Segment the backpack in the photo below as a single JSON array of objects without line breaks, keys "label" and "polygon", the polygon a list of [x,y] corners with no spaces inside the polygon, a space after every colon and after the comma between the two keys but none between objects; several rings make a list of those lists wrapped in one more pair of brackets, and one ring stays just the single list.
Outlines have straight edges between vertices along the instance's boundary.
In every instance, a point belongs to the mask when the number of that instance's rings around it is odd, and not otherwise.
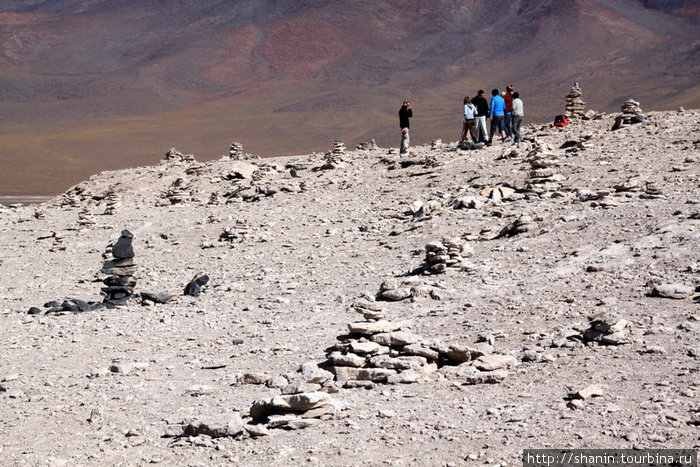
[{"label": "backpack", "polygon": [[568,124],[568,120],[565,115],[558,115],[554,117],[554,122],[553,126],[558,127],[564,127]]}]

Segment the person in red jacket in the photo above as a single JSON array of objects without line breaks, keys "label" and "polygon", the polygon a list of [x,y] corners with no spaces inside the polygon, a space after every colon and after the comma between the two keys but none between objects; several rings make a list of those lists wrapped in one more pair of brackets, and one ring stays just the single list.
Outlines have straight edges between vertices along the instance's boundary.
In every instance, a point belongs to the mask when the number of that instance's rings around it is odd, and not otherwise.
[{"label": "person in red jacket", "polygon": [[513,139],[512,122],[512,115],[513,107],[512,109],[513,93],[514,88],[511,84],[506,87],[506,92],[503,97],[506,105],[504,122],[505,120],[505,128],[506,134],[509,139]]}]

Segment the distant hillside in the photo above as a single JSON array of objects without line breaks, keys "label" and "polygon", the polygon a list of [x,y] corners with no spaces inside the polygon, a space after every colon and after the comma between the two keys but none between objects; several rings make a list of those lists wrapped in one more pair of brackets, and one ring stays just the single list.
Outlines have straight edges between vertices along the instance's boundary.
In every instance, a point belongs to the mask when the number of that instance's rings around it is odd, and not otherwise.
[{"label": "distant hillside", "polygon": [[99,170],[154,162],[172,145],[206,159],[223,155],[231,141],[241,141],[246,151],[268,155],[327,150],[332,140],[341,139],[349,145],[374,137],[381,146],[396,146],[396,115],[401,99],[411,99],[415,110],[413,139],[418,143],[440,138],[450,141],[458,137],[460,122],[459,110],[462,96],[512,83],[523,96],[528,121],[548,120],[563,109],[563,97],[575,80],[580,82],[590,108],[615,112],[626,97],[635,97],[645,110],[700,106],[700,43],[698,7],[693,1],[605,0],[427,1],[282,2],[267,0],[221,1],[108,1],[48,0],[44,1],[0,1],[0,190],[0,194],[56,193]]}]

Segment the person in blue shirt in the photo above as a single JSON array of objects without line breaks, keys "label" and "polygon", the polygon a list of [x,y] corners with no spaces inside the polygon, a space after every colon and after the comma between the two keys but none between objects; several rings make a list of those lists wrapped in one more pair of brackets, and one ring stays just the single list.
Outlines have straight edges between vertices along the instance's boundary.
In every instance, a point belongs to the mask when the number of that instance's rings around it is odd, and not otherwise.
[{"label": "person in blue shirt", "polygon": [[498,89],[492,89],[492,96],[490,104],[490,112],[491,122],[490,135],[488,144],[490,145],[493,140],[493,136],[496,131],[500,132],[503,142],[506,138],[505,123],[504,119],[506,106],[505,100],[501,97]]}]

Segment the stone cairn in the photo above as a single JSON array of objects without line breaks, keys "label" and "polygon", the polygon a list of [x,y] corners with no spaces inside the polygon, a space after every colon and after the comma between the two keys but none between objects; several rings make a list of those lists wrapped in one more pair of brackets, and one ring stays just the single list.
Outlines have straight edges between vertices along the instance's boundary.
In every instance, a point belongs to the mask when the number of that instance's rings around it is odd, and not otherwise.
[{"label": "stone cairn", "polygon": [[106,215],[114,215],[121,206],[119,195],[113,190],[109,190],[106,195],[104,199],[106,200],[106,206],[105,210],[103,214]]},{"label": "stone cairn", "polygon": [[557,168],[560,166],[560,160],[556,154],[542,150],[536,149],[529,154],[525,161],[530,164],[529,177],[526,187],[527,190],[538,194],[548,192],[557,191],[560,187],[560,182],[565,178],[559,173]]},{"label": "stone cairn", "polygon": [[175,148],[170,148],[166,154],[161,162],[164,163],[176,165],[182,165],[180,164],[195,162],[195,159],[193,155],[184,155],[176,150]]},{"label": "stone cairn", "polygon": [[356,145],[356,150],[361,150],[370,151],[378,149],[378,146],[374,138],[369,141],[361,142]]},{"label": "stone cairn", "polygon": [[241,143],[237,142],[233,142],[230,146],[229,151],[229,158],[235,160],[243,160],[244,158],[243,147]]},{"label": "stone cairn", "polygon": [[331,151],[327,152],[324,157],[325,163],[321,168],[321,170],[327,170],[344,167],[346,162],[345,157],[346,152],[346,148],[343,142],[336,140],[333,144]]},{"label": "stone cairn", "polygon": [[565,116],[570,119],[583,118],[584,114],[585,114],[584,110],[585,102],[581,99],[582,93],[578,83],[575,83],[566,97]]},{"label": "stone cairn", "polygon": [[616,345],[627,343],[627,336],[625,330],[628,322],[615,313],[609,312],[594,315],[589,318],[591,327],[587,329],[583,332],[583,340],[597,342],[601,344]]},{"label": "stone cairn", "polygon": [[161,194],[161,197],[164,198],[163,204],[167,205],[168,203],[171,205],[182,203],[189,200],[191,195],[191,187],[187,185],[183,178],[177,178],[171,185],[166,192]]},{"label": "stone cairn", "polygon": [[220,235],[219,240],[220,242],[239,243],[243,242],[247,239],[251,232],[251,229],[247,222],[241,220],[237,220],[235,226],[231,227],[226,227]]},{"label": "stone cairn", "polygon": [[336,384],[345,388],[363,387],[372,388],[377,383],[397,384],[402,383],[414,383],[446,366],[456,367],[442,372],[446,377],[466,378],[466,384],[495,383],[502,381],[508,375],[504,368],[515,365],[517,361],[514,357],[502,355],[488,355],[491,347],[487,344],[473,347],[459,344],[445,344],[434,341],[429,341],[418,335],[402,329],[402,324],[389,321],[384,318],[386,311],[379,303],[362,300],[353,304],[352,309],[363,316],[364,321],[352,322],[348,324],[349,333],[338,337],[339,342],[327,352],[328,368],[335,376]]},{"label": "stone cairn", "polygon": [[132,243],[133,239],[133,234],[127,230],[123,230],[120,237],[115,244],[109,246],[103,256],[106,260],[101,272],[109,276],[102,281],[107,286],[101,289],[105,294],[104,303],[124,304],[129,297],[133,295],[136,284],[136,279],[134,275],[136,271],[136,264],[134,260],[134,251]]},{"label": "stone cairn", "polygon": [[639,103],[632,99],[627,99],[621,107],[621,114],[616,117],[612,130],[616,130],[632,124],[640,123],[646,119],[642,114],[642,110]]},{"label": "stone cairn", "polygon": [[627,99],[621,107],[621,112],[626,115],[638,115],[642,114],[642,110],[640,106],[640,103],[632,99]]},{"label": "stone cairn", "polygon": [[458,271],[463,265],[465,260],[464,256],[472,255],[473,251],[466,241],[457,237],[452,239],[447,238],[440,241],[433,241],[425,245],[426,255],[423,269],[425,274],[439,274],[451,271]]},{"label": "stone cairn", "polygon": [[[286,383],[281,389],[281,394],[267,398],[255,401],[250,409],[250,415],[252,419],[252,427],[265,423],[267,428],[301,429],[317,425],[323,420],[331,419],[339,410],[338,405],[332,398],[328,392],[338,392],[333,380],[333,374],[319,367],[316,363],[308,362],[296,367],[294,371],[282,375],[282,380]],[[253,431],[249,430],[250,434],[255,435]]]},{"label": "stone cairn", "polygon": [[87,227],[97,224],[94,217],[87,207],[84,207],[78,214],[78,220],[77,222],[79,226],[83,227]]}]

